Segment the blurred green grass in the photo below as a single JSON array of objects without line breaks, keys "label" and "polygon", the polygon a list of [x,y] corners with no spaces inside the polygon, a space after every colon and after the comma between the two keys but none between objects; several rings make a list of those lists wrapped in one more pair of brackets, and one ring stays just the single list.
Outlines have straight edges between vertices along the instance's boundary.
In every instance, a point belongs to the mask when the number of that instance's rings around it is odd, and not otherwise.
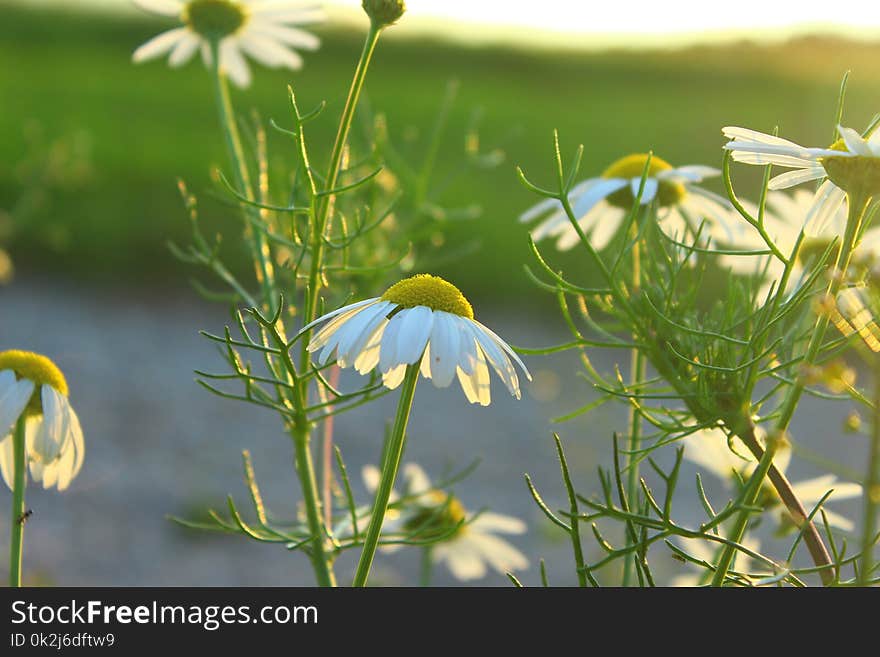
[{"label": "blurred green grass", "polygon": [[[392,138],[417,140],[428,130],[449,79],[460,81],[460,93],[439,156],[440,172],[453,171],[461,159],[462,141],[474,110],[482,111],[481,141],[484,147],[500,146],[508,155],[499,168],[457,178],[440,199],[454,207],[477,203],[485,209],[481,219],[451,226],[450,244],[477,239],[481,247],[450,267],[453,279],[473,296],[509,303],[538,294],[523,272],[522,263],[527,262],[526,229],[516,222],[517,214],[537,200],[518,183],[513,166],[520,163],[535,183],[553,184],[552,130],[558,127],[568,157],[580,142],[587,146],[582,176],[596,174],[619,155],[650,149],[675,164],[721,162],[721,126],[735,123],[769,131],[777,124],[783,134],[803,143],[826,143],[831,136],[839,81],[847,68],[852,71],[845,121],[861,128],[880,107],[876,91],[880,82],[880,44],[813,37],[776,45],[741,43],[670,50],[600,52],[520,51],[511,47],[469,48],[436,41],[395,39],[392,32],[379,48],[367,85],[367,103],[387,115]],[[208,188],[210,167],[225,164],[208,78],[197,63],[173,72],[162,61],[134,67],[129,60],[133,49],[169,23],[69,10],[40,10],[12,5],[4,8],[0,31],[0,209],[14,204],[21,183],[15,165],[27,152],[26,125],[37,123],[49,138],[85,131],[91,144],[92,173],[85,184],[53,192],[51,203],[17,228],[9,247],[20,268],[98,284],[177,285],[194,272],[171,257],[166,240],[187,243],[188,227],[176,187],[179,176],[197,193]],[[361,35],[324,28],[322,50],[306,56],[306,68],[295,74],[257,69],[254,87],[233,97],[240,110],[252,107],[284,124],[287,111],[285,84],[293,82],[304,108],[326,99],[329,110],[310,128],[313,148],[329,143],[361,43]],[[230,214],[217,205],[204,218],[218,228],[233,229]],[[578,255],[569,254],[555,261],[589,276]],[[291,156],[282,140],[274,139],[275,157]],[[318,149],[314,156],[322,163],[327,152]]]}]

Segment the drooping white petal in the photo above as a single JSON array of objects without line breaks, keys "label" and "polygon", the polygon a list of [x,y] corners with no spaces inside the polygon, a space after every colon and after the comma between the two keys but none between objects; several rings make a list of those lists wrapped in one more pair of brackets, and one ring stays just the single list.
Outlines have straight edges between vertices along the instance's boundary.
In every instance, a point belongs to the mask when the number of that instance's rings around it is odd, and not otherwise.
[{"label": "drooping white petal", "polygon": [[768,188],[772,190],[779,190],[784,189],[807,182],[817,180],[823,178],[826,174],[824,168],[820,165],[797,170],[789,171],[773,177],[768,184]]},{"label": "drooping white petal", "polygon": [[304,30],[258,19],[254,19],[249,25],[249,32],[258,35],[265,35],[279,42],[295,48],[306,50],[314,50],[320,47],[320,39],[316,36]]},{"label": "drooping white petal", "polygon": [[[325,314],[306,325],[297,334],[297,338],[303,333],[317,325],[323,323],[340,315],[368,305],[377,303],[382,300],[379,298],[372,298],[344,306]],[[309,351],[313,351],[320,348],[324,344],[319,344],[311,349],[311,342]]]},{"label": "drooping white petal", "polygon": [[834,490],[828,499],[831,501],[859,497],[862,493],[862,487],[858,484],[838,481],[835,475],[829,474],[798,482],[792,485],[793,490],[804,505],[808,506],[817,503],[829,491]]},{"label": "drooping white petal", "polygon": [[703,165],[687,165],[659,172],[655,176],[658,180],[671,181],[686,183],[697,183],[702,181],[707,178],[716,177],[721,175],[721,171],[716,168]]},{"label": "drooping white petal", "polygon": [[468,375],[473,373],[479,358],[476,341],[472,339],[465,323],[467,320],[460,316],[450,314],[447,318],[453,325],[452,329],[458,333],[459,337],[458,368],[463,372]]},{"label": "drooping white petal", "polygon": [[4,370],[0,375],[0,437],[4,437],[8,433],[12,431],[14,425],[24,411],[34,391],[34,383],[27,379],[16,380],[14,373],[10,370]]},{"label": "drooping white petal", "polygon": [[462,337],[458,328],[458,324],[450,314],[442,311],[435,311],[429,344],[429,351],[426,355],[430,368],[432,383],[440,389],[449,386],[455,376],[456,367],[459,365]]},{"label": "drooping white petal", "polygon": [[59,492],[67,489],[70,483],[78,474],[82,467],[84,460],[85,448],[83,434],[79,419],[72,406],[69,408],[70,420],[70,441],[67,448],[58,463],[58,476],[57,485]]},{"label": "drooping white petal", "polygon": [[407,364],[401,363],[382,374],[383,385],[389,389],[394,390],[401,385],[406,375],[407,368]]},{"label": "drooping white petal", "polygon": [[[627,214],[623,209],[605,202],[602,202],[596,206],[578,222],[582,229],[587,233],[591,244],[597,251],[605,248],[619,229],[622,221]],[[569,250],[580,243],[580,237],[571,225],[567,225],[565,231],[558,240],[556,246],[558,250],[563,251]]]},{"label": "drooping white petal", "polygon": [[6,485],[12,490],[14,486],[14,450],[13,437],[11,434],[0,440],[0,472]]},{"label": "drooping white petal", "polygon": [[302,67],[303,61],[301,57],[270,37],[263,36],[249,32],[238,39],[241,49],[260,63],[269,68],[285,67],[296,70]]},{"label": "drooping white petal", "polygon": [[[395,305],[389,302],[382,301],[376,305],[366,308],[356,317],[359,321],[363,315],[363,322],[359,324],[358,334],[350,340],[340,341],[337,353],[337,363],[344,368],[356,363],[366,349],[372,348],[373,339],[376,334],[387,321],[386,316]],[[376,347],[378,357],[378,343]]]},{"label": "drooping white petal", "polygon": [[433,555],[438,561],[444,561],[454,577],[462,581],[467,581],[484,577],[486,573],[486,567],[479,550],[468,541],[464,535],[451,541],[438,543],[432,547]]},{"label": "drooping white petal", "polygon": [[872,149],[859,133],[851,128],[838,125],[838,131],[845,143],[847,148],[852,154],[860,156],[872,157],[873,153]]},{"label": "drooping white petal", "polygon": [[431,481],[423,469],[418,464],[412,463],[407,463],[402,469],[402,474],[406,493],[409,495],[420,495],[431,490]]},{"label": "drooping white petal", "polygon": [[526,532],[527,528],[526,524],[518,518],[488,511],[483,511],[469,524],[469,528],[475,531],[488,532],[497,532],[511,534],[522,534]]},{"label": "drooping white petal", "polygon": [[173,69],[181,66],[189,61],[198,49],[201,43],[200,38],[194,33],[188,31],[177,43],[171,52],[168,62]]},{"label": "drooping white petal", "polygon": [[624,188],[630,184],[630,180],[619,178],[601,178],[596,180],[593,184],[580,195],[574,205],[573,209],[576,217],[582,217],[588,213],[593,207],[608,196],[619,190]]},{"label": "drooping white petal", "polygon": [[824,512],[825,517],[830,525],[846,532],[851,532],[855,530],[855,523],[851,520],[842,514],[827,508],[823,504],[821,512],[814,516],[814,521],[821,523],[821,516],[820,514]]},{"label": "drooping white petal", "polygon": [[375,368],[379,362],[380,348],[385,329],[387,328],[389,321],[383,318],[379,325],[373,332],[367,343],[356,357],[354,363],[355,369],[361,374],[365,374]]},{"label": "drooping white petal", "polygon": [[523,371],[527,378],[531,381],[531,376],[528,370],[517,354],[498,336],[487,327],[476,320],[469,320],[473,333],[489,360],[512,394],[518,399],[520,398],[519,382],[516,371],[508,356],[512,357]]},{"label": "drooping white petal", "polygon": [[814,168],[817,160],[778,154],[769,154],[761,152],[757,152],[746,149],[737,150],[731,148],[732,159],[737,162],[754,165],[766,165],[770,164],[780,166],[792,168]]},{"label": "drooping white petal", "polygon": [[232,37],[227,37],[220,43],[220,61],[221,67],[238,87],[245,88],[250,85],[251,77],[249,66],[239,50],[238,43],[236,39]]},{"label": "drooping white petal", "polygon": [[375,493],[379,486],[381,478],[381,473],[375,465],[368,464],[362,467],[362,479],[366,488],[369,493]]},{"label": "drooping white petal", "polygon": [[69,406],[66,397],[49,385],[45,384],[41,386],[41,398],[43,414],[42,420],[34,438],[33,445],[30,450],[30,458],[44,464],[48,464],[58,458],[69,439],[69,429],[70,423]]},{"label": "drooping white petal", "polygon": [[538,217],[542,216],[551,210],[555,209],[560,210],[562,209],[562,205],[558,199],[550,198],[546,198],[532,206],[518,216],[519,223],[527,223]]},{"label": "drooping white petal", "polygon": [[183,2],[180,0],[133,0],[134,4],[144,10],[152,13],[167,16],[179,16],[183,8]]},{"label": "drooping white petal", "polygon": [[824,234],[846,199],[845,192],[830,181],[825,181],[816,192],[814,204],[809,211],[805,221],[804,230],[808,236],[816,236]]},{"label": "drooping white petal", "polygon": [[433,326],[433,310],[424,306],[416,306],[401,312],[401,325],[398,336],[398,345],[396,355],[399,362],[413,365],[422,356]]},{"label": "drooping white petal", "polygon": [[796,143],[777,136],[771,135],[746,128],[733,126],[723,127],[722,132],[727,139],[758,142],[756,143],[778,146],[792,147],[798,149],[804,148]]},{"label": "drooping white petal", "polygon": [[463,336],[463,342],[473,342],[476,347],[476,358],[472,373],[467,375],[460,366],[457,370],[457,376],[465,396],[470,403],[478,403],[483,406],[489,405],[491,400],[489,371],[485,357],[472,335]]},{"label": "drooping white petal", "polygon": [[176,46],[180,40],[184,38],[189,34],[189,30],[184,27],[179,27],[161,33],[148,41],[136,49],[132,55],[132,59],[135,63],[139,63],[162,56]]},{"label": "drooping white petal", "polygon": [[337,361],[343,360],[347,362],[346,356],[354,343],[358,340],[371,322],[378,317],[380,323],[384,313],[390,304],[385,301],[360,307],[339,316],[332,321],[338,322],[331,335],[326,337],[324,346],[318,359],[319,363],[323,364],[327,363],[334,350],[337,350]]},{"label": "drooping white petal", "polygon": [[378,365],[380,372],[384,373],[397,366],[400,362],[397,356],[398,337],[402,324],[402,315],[407,311],[405,309],[396,314],[391,318],[382,335],[380,349]]},{"label": "drooping white petal", "polygon": [[[658,179],[649,176],[645,181],[644,187],[640,201],[640,205],[646,205],[652,202],[656,196],[659,186]],[[633,178],[630,182],[633,197],[636,198],[641,187],[641,178]]]},{"label": "drooping white petal", "polygon": [[472,544],[476,546],[484,558],[494,570],[502,574],[527,568],[529,564],[528,560],[523,553],[506,541],[491,534],[472,530],[469,534]]}]

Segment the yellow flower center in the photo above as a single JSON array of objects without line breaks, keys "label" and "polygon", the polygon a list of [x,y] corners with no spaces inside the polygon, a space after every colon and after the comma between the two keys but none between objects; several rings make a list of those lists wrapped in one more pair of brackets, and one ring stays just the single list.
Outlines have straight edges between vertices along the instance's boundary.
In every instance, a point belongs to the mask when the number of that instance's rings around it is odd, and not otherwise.
[{"label": "yellow flower center", "polygon": [[0,351],[0,371],[12,369],[17,379],[27,379],[35,383],[35,389],[26,409],[27,415],[37,415],[42,414],[40,387],[45,384],[50,386],[63,395],[68,396],[68,387],[65,377],[58,367],[46,356],[27,351],[16,350]]},{"label": "yellow flower center", "polygon": [[[828,156],[820,159],[828,177],[833,183],[845,191],[851,193],[863,194],[869,197],[880,195],[880,158],[867,156]],[[830,145],[828,149],[844,152],[849,152],[842,138]]]},{"label": "yellow flower center", "polygon": [[[648,160],[648,154],[639,153],[626,156],[612,163],[602,174],[603,178],[641,179]],[[666,207],[678,204],[684,197],[687,192],[683,184],[669,181],[659,180],[657,200],[661,207]],[[629,210],[635,201],[635,196],[629,185],[608,196],[606,200],[613,205]],[[656,156],[651,156],[647,174],[648,177],[653,177],[662,172],[673,169],[671,164]]]},{"label": "yellow flower center", "polygon": [[439,490],[434,489],[424,494],[423,503],[419,505],[418,511],[409,518],[404,526],[405,530],[412,532],[417,532],[418,537],[422,539],[441,538],[451,538],[465,527],[461,524],[466,518],[466,510],[457,498]]},{"label": "yellow flower center", "polygon": [[474,315],[472,306],[460,291],[455,286],[441,278],[428,274],[419,274],[401,281],[388,288],[381,298],[396,304],[404,308],[411,308],[417,306],[425,306],[432,309],[446,312],[473,319]]},{"label": "yellow flower center", "polygon": [[208,39],[220,39],[236,32],[247,22],[248,16],[246,6],[234,0],[191,0],[184,7],[181,18],[192,30]]}]

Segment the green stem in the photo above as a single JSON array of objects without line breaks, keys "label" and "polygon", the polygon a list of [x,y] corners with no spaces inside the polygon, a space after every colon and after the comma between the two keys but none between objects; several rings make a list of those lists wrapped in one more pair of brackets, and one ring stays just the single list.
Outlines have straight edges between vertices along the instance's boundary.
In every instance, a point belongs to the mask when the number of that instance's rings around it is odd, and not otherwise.
[{"label": "green stem", "polygon": [[336,585],[335,578],[325,546],[324,526],[320,517],[316,478],[309,444],[310,438],[308,428],[295,430],[293,437],[295,446],[295,465],[301,485],[307,521],[312,539],[309,554],[319,587],[332,587]]},{"label": "green stem", "polygon": [[[806,520],[807,515],[785,477],[772,464],[779,438],[785,436],[805,387],[804,377],[799,376],[782,403],[779,420],[764,452],[750,427],[748,431],[740,431],[739,436],[758,459],[760,464],[750,479],[742,500],[746,507],[753,505],[765,478],[769,473],[771,481],[790,514],[798,523],[809,522],[804,529],[804,540],[825,585],[834,581],[831,557],[814,523]],[[825,298],[834,302],[844,282],[869,200],[857,195],[848,195],[848,217],[843,242],[838,252],[826,292]],[[818,316],[802,362],[802,367],[806,369],[814,365],[820,352],[829,323],[829,315],[823,312]],[[720,586],[724,581],[736,550],[729,543],[725,548],[720,559],[712,582],[714,586]],[[750,511],[747,507],[739,513],[729,539],[736,544],[741,541],[747,527]],[[798,257],[796,252],[791,257]]]},{"label": "green stem", "polygon": [[9,587],[21,587],[21,582],[24,525],[25,519],[24,495],[26,483],[25,442],[25,430],[26,420],[23,414],[16,423],[13,434],[13,498],[10,522],[11,529],[10,548]]},{"label": "green stem", "polygon": [[399,467],[405,443],[406,430],[411,410],[420,367],[420,360],[407,367],[393,429],[387,444],[387,452],[383,465],[380,482],[376,494],[361,556],[353,583],[354,587],[365,587],[368,578],[390,497]]},{"label": "green stem", "polygon": [[[867,205],[867,199],[848,197],[849,213],[843,242],[836,258],[826,293],[826,298],[833,302],[840,290],[846,276]],[[805,386],[804,377],[798,377],[794,385],[790,388],[782,407],[781,414],[776,426],[777,433],[781,434],[787,431]],[[828,313],[819,313],[812,335],[802,362],[802,368],[808,368],[814,364],[821,348],[829,322]]]},{"label": "green stem", "polygon": [[[748,525],[750,514],[749,510],[744,510],[737,515],[734,526],[728,537],[731,543],[727,543],[722,551],[710,586],[717,587],[723,586],[727,574],[735,558],[737,550],[733,544],[740,544],[745,535]],[[778,441],[770,440],[759,460],[758,466],[748,481],[741,497],[741,504],[748,507],[756,504],[763,482],[769,471],[778,448]],[[745,441],[748,445],[751,441]]]},{"label": "green stem", "polygon": [[433,567],[433,560],[432,547],[429,545],[422,548],[420,571],[420,587],[429,587],[431,582]]},{"label": "green stem", "polygon": [[[254,191],[231,101],[227,78],[220,67],[219,44],[215,41],[211,44],[212,54],[212,69],[216,98],[221,126],[223,130],[235,182],[241,194],[251,201],[255,201]],[[247,215],[245,226],[245,234],[252,252],[256,270],[256,276],[263,292],[263,302],[270,313],[272,313],[274,273],[268,242],[261,230],[254,231],[252,224],[262,226],[262,219],[257,211],[251,206],[245,206],[242,211]]]},{"label": "green stem", "polygon": [[864,512],[862,546],[862,558],[858,581],[860,585],[867,586],[870,579],[874,563],[873,555],[877,530],[878,503],[880,505],[880,368],[875,366],[874,397],[874,406],[872,430],[870,440],[868,467],[864,485]]},{"label": "green stem", "polygon": [[[636,453],[641,441],[641,418],[638,406],[634,404],[630,407],[628,452],[626,460],[627,476],[627,494],[630,504],[634,506],[639,490],[639,461]],[[646,361],[643,352],[638,348],[632,348],[631,355],[630,382],[632,386],[638,385],[644,378]],[[635,241],[632,250],[633,284],[632,289],[634,295],[638,293],[641,282],[641,267],[639,241]],[[630,585],[636,561],[638,555],[633,554],[630,558],[625,558],[622,586],[626,587]],[[632,227],[636,237],[638,236],[639,228],[636,222]]]},{"label": "green stem", "polygon": [[[331,155],[326,182],[325,191],[333,190],[337,184],[340,167],[359,97],[363,87],[370,62],[381,32],[381,27],[371,24],[352,82],[341,117]],[[303,323],[309,323],[315,319],[317,312],[317,302],[321,286],[321,271],[323,263],[324,236],[334,197],[331,193],[319,200],[316,206],[316,212],[311,229],[310,241],[311,245],[311,259]],[[303,346],[308,344],[308,335],[302,338]]]}]

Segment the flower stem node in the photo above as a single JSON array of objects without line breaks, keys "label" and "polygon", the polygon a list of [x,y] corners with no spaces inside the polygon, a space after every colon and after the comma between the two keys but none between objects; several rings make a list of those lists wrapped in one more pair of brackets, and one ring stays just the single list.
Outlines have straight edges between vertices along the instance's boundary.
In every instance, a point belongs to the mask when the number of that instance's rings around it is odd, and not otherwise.
[{"label": "flower stem node", "polygon": [[[683,184],[675,180],[664,180],[662,176],[656,175],[673,169],[672,165],[661,158],[645,153],[630,154],[612,163],[602,174],[602,177],[608,179],[624,178],[636,180],[641,178],[648,165],[647,178],[654,178],[658,179],[658,185],[656,198],[660,207],[668,207],[678,204],[686,194],[686,190]],[[613,205],[629,211],[635,201],[635,195],[632,186],[627,186],[609,195],[606,200]]]},{"label": "flower stem node", "polygon": [[68,386],[64,375],[54,362],[45,356],[28,351],[18,350],[0,351],[0,371],[11,370],[18,380],[25,379],[34,382],[34,391],[25,410],[28,415],[41,415],[43,411],[41,402],[40,387],[44,385],[48,385],[64,396],[68,396]]},{"label": "flower stem node", "polygon": [[229,0],[192,0],[184,6],[181,17],[183,21],[195,32],[210,40],[218,40],[235,33],[246,24],[248,17],[245,5]]},{"label": "flower stem node", "polygon": [[365,12],[376,26],[381,27],[392,25],[402,17],[406,10],[406,4],[404,0],[363,0],[362,7]]}]

